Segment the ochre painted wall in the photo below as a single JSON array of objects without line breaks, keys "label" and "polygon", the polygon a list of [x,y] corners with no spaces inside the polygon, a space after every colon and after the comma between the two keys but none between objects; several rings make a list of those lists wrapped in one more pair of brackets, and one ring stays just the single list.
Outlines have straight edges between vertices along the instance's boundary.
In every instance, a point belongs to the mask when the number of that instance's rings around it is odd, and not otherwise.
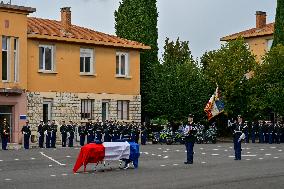
[{"label": "ochre painted wall", "polygon": [[273,35],[271,35],[267,36],[260,37],[254,38],[249,38],[244,40],[248,43],[248,44],[253,54],[256,55],[256,60],[259,62],[261,62],[262,57],[265,55],[268,50],[267,48],[268,46],[268,40],[273,39]]},{"label": "ochre painted wall", "polygon": [[[0,10],[0,42],[1,48],[0,53],[0,57],[2,57],[2,35],[10,37],[10,48],[11,50],[9,55],[10,57],[10,78],[9,82],[2,82],[2,58],[0,58],[0,88],[9,88],[16,87],[24,89],[28,88],[27,87],[27,15],[16,11],[9,12],[5,10],[1,9]],[[18,84],[14,82],[14,58],[13,54],[14,42],[14,37],[18,37],[19,39],[19,61],[20,71],[19,76],[20,76]],[[9,27],[7,28],[5,27],[5,23],[6,19],[9,23]]]},{"label": "ochre painted wall", "polygon": [[[28,39],[28,91],[35,92],[61,92],[100,93],[115,94],[136,95],[140,95],[140,52],[135,50],[123,49],[119,49],[97,46],[88,46],[72,43],[67,43],[46,41],[42,41],[35,39]],[[39,73],[39,45],[55,45],[55,73]],[[85,48],[90,48],[94,49],[94,64],[95,76],[80,76],[80,47]],[[129,52],[130,78],[119,78],[115,77],[116,73],[116,51]]]}]

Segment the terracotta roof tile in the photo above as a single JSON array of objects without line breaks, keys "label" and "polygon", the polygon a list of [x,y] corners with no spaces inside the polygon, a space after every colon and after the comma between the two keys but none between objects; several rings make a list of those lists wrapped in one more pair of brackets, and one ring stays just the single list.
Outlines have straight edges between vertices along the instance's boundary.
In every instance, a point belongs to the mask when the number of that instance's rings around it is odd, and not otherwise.
[{"label": "terracotta roof tile", "polygon": [[261,28],[254,28],[237,33],[223,37],[222,36],[221,41],[224,41],[233,40],[239,37],[248,38],[262,36],[268,35],[272,35],[274,32],[274,23],[269,23],[271,24],[267,24],[265,27]]},{"label": "terracotta roof tile", "polygon": [[123,47],[141,49],[150,49],[150,47],[138,42],[125,39],[115,36],[103,33],[86,28],[74,25],[71,26],[71,30],[67,33],[62,30],[62,26],[60,21],[45,19],[30,17],[28,17],[28,38],[35,38],[39,36],[42,38],[55,37],[59,40],[73,39],[75,43],[77,39],[78,40],[83,40],[83,42],[97,44],[110,46]]}]

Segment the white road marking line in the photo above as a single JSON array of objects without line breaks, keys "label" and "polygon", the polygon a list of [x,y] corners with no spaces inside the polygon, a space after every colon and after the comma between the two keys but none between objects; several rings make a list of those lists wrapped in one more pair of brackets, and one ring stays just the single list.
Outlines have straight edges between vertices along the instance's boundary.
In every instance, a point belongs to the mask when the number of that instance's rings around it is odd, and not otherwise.
[{"label": "white road marking line", "polygon": [[271,154],[264,154],[267,156],[271,156]]},{"label": "white road marking line", "polygon": [[224,150],[226,152],[229,150]]},{"label": "white road marking line", "polygon": [[60,163],[60,162],[56,160],[51,157],[48,156],[42,152],[40,152],[40,154],[54,162],[62,166],[65,166],[67,164]]},{"label": "white road marking line", "polygon": [[165,167],[167,165],[160,165],[161,167]]},{"label": "white road marking line", "polygon": [[152,156],[155,156],[157,154],[152,154]]},{"label": "white road marking line", "polygon": [[201,162],[202,164],[206,164],[206,162]]},{"label": "white road marking line", "polygon": [[79,173],[72,173],[75,175],[79,175]]},{"label": "white road marking line", "polygon": [[245,152],[249,154],[252,152]]},{"label": "white road marking line", "polygon": [[169,157],[167,156],[162,157],[165,159],[166,159]]},{"label": "white road marking line", "polygon": [[178,166],[180,164],[173,164],[173,166]]},{"label": "white road marking line", "polygon": [[3,160],[0,160],[1,163]]},{"label": "white road marking line", "polygon": [[29,159],[34,160],[36,159],[32,157]]},{"label": "white road marking line", "polygon": [[187,151],[184,152],[187,153]]},{"label": "white road marking line", "polygon": [[171,149],[166,149],[168,151]]},{"label": "white road marking line", "polygon": [[147,152],[143,152],[147,155],[150,153]]},{"label": "white road marking line", "polygon": [[143,152],[140,152],[140,154],[143,154]]},{"label": "white road marking line", "polygon": [[73,148],[77,150],[81,148]]},{"label": "white road marking line", "polygon": [[160,150],[163,148],[158,148]]},{"label": "white road marking line", "polygon": [[252,159],[247,159],[245,160],[250,161]]},{"label": "white road marking line", "polygon": [[158,157],[161,157],[163,155],[158,155]]},{"label": "white road marking line", "polygon": [[250,150],[252,148],[247,148],[245,149]]},{"label": "white road marking line", "polygon": [[231,149],[234,147],[229,147]]},{"label": "white road marking line", "polygon": [[223,146],[218,146],[216,147],[221,148]]},{"label": "white road marking line", "polygon": [[163,151],[165,153],[169,151]]},{"label": "white road marking line", "polygon": [[203,150],[205,148],[200,148],[200,150]]},{"label": "white road marking line", "polygon": [[176,152],[179,152],[181,150],[176,150]]},{"label": "white road marking line", "polygon": [[213,156],[219,156],[219,154],[210,154]]},{"label": "white road marking line", "polygon": [[19,161],[19,159],[14,159],[15,161]]},{"label": "white road marking line", "polygon": [[253,154],[255,155],[250,155],[252,154],[248,155],[242,155],[242,157],[256,157],[258,155]]},{"label": "white road marking line", "polygon": [[274,157],[274,159],[278,159],[280,157]]},{"label": "white road marking line", "polygon": [[7,181],[11,181],[13,179],[7,178],[3,180]]},{"label": "white road marking line", "polygon": [[49,167],[52,167],[52,165],[49,165]]},{"label": "white road marking line", "polygon": [[262,151],[264,151],[264,149],[259,149]]},{"label": "white road marking line", "polygon": [[230,158],[236,157],[234,156],[227,156]]},{"label": "white road marking line", "polygon": [[69,156],[65,156],[68,158],[72,157],[68,155]]},{"label": "white road marking line", "polygon": [[62,173],[64,174],[60,174],[63,176],[67,176],[69,174]]},{"label": "white road marking line", "polygon": [[282,150],[277,150],[280,152],[282,152]]},{"label": "white road marking line", "polygon": [[207,153],[202,153],[202,155],[205,155]]},{"label": "white road marking line", "polygon": [[277,147],[270,147],[271,149],[275,149]]},{"label": "white road marking line", "polygon": [[52,177],[56,177],[56,175],[49,175]]},{"label": "white road marking line", "polygon": [[259,158],[259,160],[263,160],[263,158]]},{"label": "white road marking line", "polygon": [[214,151],[218,151],[220,149],[211,149]]}]

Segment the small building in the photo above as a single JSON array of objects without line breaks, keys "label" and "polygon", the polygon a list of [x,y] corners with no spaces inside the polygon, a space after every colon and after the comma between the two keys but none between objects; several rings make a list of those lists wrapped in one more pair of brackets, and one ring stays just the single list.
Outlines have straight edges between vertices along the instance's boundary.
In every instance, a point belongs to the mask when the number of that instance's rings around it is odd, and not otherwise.
[{"label": "small building", "polygon": [[59,125],[62,120],[71,121],[78,123],[88,119],[104,121],[109,119],[116,120],[141,122],[140,69],[140,52],[151,48],[143,44],[71,24],[71,7],[65,7],[61,9],[61,21],[29,17],[29,14],[35,12],[35,8],[12,5],[1,3],[0,8],[0,39],[2,46],[0,65],[0,123],[6,118],[10,126],[10,142],[21,143],[22,137],[20,131],[27,118],[32,126],[32,135],[36,135],[36,128],[40,121],[55,120]]},{"label": "small building", "polygon": [[274,24],[275,23],[271,23],[267,24],[267,21],[266,16],[267,18],[266,12],[258,11],[256,13],[256,26],[250,29],[233,34],[223,37],[219,40],[224,41],[228,41],[237,39],[238,37],[242,37],[249,46],[253,54],[256,55],[257,61],[261,61],[262,57],[269,51],[271,47],[273,42]]}]

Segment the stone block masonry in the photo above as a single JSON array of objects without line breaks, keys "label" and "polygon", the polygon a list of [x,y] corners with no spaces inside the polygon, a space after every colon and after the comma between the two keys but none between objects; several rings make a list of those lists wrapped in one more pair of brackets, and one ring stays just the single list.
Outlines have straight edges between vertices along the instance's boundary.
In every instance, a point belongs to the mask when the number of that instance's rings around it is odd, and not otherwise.
[{"label": "stone block masonry", "polygon": [[109,102],[108,113],[109,111],[109,119],[117,120],[117,100],[129,100],[129,120],[122,120],[125,121],[130,121],[141,122],[141,95],[131,95],[109,94],[80,93],[58,92],[27,92],[27,115],[34,134],[36,134],[37,126],[43,118],[43,104],[48,101],[51,105],[51,120],[55,120],[59,126],[62,120],[68,121],[71,120],[77,123],[82,122],[81,115],[81,100],[92,99],[94,100],[93,109],[93,117],[94,121],[97,119],[102,120],[102,102],[105,101]]}]

